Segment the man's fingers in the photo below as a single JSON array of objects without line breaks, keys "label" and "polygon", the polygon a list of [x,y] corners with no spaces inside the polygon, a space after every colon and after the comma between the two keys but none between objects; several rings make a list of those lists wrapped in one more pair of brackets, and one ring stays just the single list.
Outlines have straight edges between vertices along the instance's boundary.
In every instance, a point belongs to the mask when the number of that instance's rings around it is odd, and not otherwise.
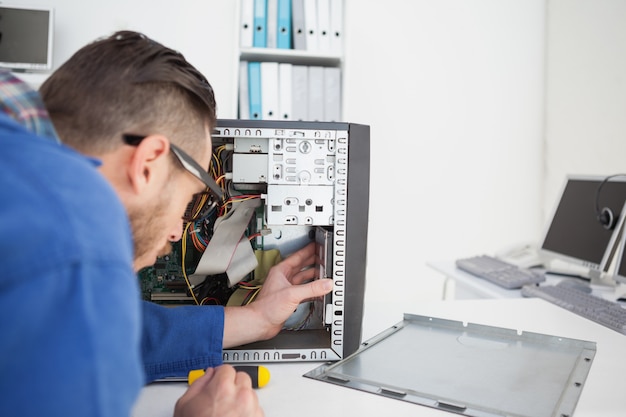
[{"label": "man's fingers", "polygon": [[291,277],[290,282],[295,285],[301,284],[310,280],[315,277],[316,272],[316,268],[308,268],[297,273]]},{"label": "man's fingers", "polygon": [[245,387],[252,386],[252,381],[250,375],[243,371],[237,371],[235,377],[235,383],[236,385]]},{"label": "man's fingers", "polygon": [[205,370],[205,374],[195,380],[195,381],[177,401],[177,406],[184,407],[184,405],[190,401],[202,392],[212,379],[214,374],[214,368],[209,368]]},{"label": "man's fingers", "polygon": [[175,416],[221,416],[228,415],[263,416],[263,412],[259,405],[258,398],[253,388],[250,376],[244,372],[237,372],[232,365],[225,364],[214,368],[208,368],[204,375],[195,380],[176,404],[175,411]]},{"label": "man's fingers", "polygon": [[315,243],[312,242],[301,249],[293,253],[284,259],[281,263],[294,269],[299,270],[306,266],[311,265],[315,263]]},{"label": "man's fingers", "polygon": [[198,392],[205,386],[210,382],[213,377],[215,372],[215,368],[207,368],[202,376],[196,379],[187,390],[193,392],[191,393]]},{"label": "man's fingers", "polygon": [[333,283],[332,279],[319,279],[306,284],[304,284],[292,287],[291,290],[301,302],[323,296],[324,295],[331,291],[333,287]]}]

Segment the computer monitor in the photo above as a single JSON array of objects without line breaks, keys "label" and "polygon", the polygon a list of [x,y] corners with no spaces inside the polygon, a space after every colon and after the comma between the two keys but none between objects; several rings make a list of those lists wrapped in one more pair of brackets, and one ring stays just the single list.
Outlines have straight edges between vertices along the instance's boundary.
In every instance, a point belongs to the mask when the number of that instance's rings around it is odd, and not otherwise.
[{"label": "computer monitor", "polygon": [[[614,253],[617,237],[616,224],[620,224],[620,214],[626,200],[626,176],[580,176],[570,175],[566,179],[556,206],[538,251],[548,266],[553,260],[563,261],[579,274],[591,278],[598,278],[601,273],[607,271]],[[603,224],[600,218],[610,212],[613,219],[612,225]]]},{"label": "computer monitor", "polygon": [[52,69],[54,18],[53,8],[42,6],[23,6],[0,4],[0,67],[20,71],[29,71],[38,70],[48,71]]}]

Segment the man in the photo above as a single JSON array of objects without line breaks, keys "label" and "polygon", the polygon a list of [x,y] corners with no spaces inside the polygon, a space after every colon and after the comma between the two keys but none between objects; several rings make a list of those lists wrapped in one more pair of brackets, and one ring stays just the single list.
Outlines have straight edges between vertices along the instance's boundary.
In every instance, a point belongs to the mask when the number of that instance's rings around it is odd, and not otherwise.
[{"label": "man", "polygon": [[[37,140],[26,146],[25,156],[44,148],[48,154],[41,166],[50,176],[34,168],[29,157],[21,188],[6,187],[8,201],[28,201],[26,215],[42,212],[35,225],[44,228],[43,220],[59,229],[36,247],[50,259],[55,259],[57,248],[65,256],[52,263],[59,271],[54,278],[43,272],[42,289],[54,288],[67,277],[66,270],[73,271],[79,285],[68,279],[61,294],[44,292],[36,315],[26,303],[21,310],[27,320],[5,324],[5,334],[17,334],[20,340],[1,349],[16,356],[10,374],[1,378],[15,377],[22,368],[24,375],[33,375],[37,365],[45,364],[30,393],[40,393],[45,385],[56,384],[55,389],[30,404],[34,415],[39,408],[47,415],[62,415],[63,411],[85,415],[127,415],[137,393],[138,361],[143,357],[148,380],[166,375],[185,374],[189,369],[221,365],[221,349],[274,336],[301,300],[322,295],[330,291],[330,282],[320,281],[304,284],[312,273],[301,269],[313,262],[313,248],[304,248],[273,269],[255,303],[240,308],[198,307],[167,309],[144,302],[140,316],[136,277],[129,281],[130,253],[125,225],[117,205],[123,203],[132,227],[135,271],[152,263],[168,242],[179,240],[182,228],[180,217],[192,195],[207,185],[183,168],[192,154],[202,167],[207,167],[211,156],[210,132],[215,123],[215,103],[210,85],[181,55],[135,32],[121,32],[82,48],[44,83],[40,91],[62,142],[103,162],[99,169],[116,193],[117,203],[108,188],[81,163],[78,167],[64,160],[77,157],[61,146],[54,152]],[[218,366],[196,382],[180,400],[175,411],[180,415],[191,415],[199,410],[209,416],[243,409],[257,415],[262,414],[248,377],[227,366]],[[16,304],[24,283],[11,273],[0,281],[0,297]],[[8,220],[26,204],[10,204],[1,224],[3,246],[8,247],[8,232],[18,232]],[[55,239],[70,221],[72,209],[85,211],[75,219],[82,227],[68,227],[63,240],[74,241],[77,247],[73,257],[70,243],[58,246]],[[61,219],[46,211],[46,195],[60,193],[59,204],[66,209]],[[35,189],[32,177],[50,178],[50,193],[30,194],[24,199],[20,192]],[[25,379],[12,384],[15,401],[23,400]],[[48,347],[55,355],[42,355],[31,362],[35,348]],[[11,135],[26,136],[5,120],[1,126]],[[14,149],[2,158],[16,158],[20,141],[12,141]],[[2,165],[3,170],[23,168],[16,161]],[[27,255],[20,257],[25,272],[29,272]],[[140,357],[138,327],[143,324]],[[46,313],[58,311],[52,324]],[[2,406],[8,412],[14,404],[10,401]],[[27,244],[29,240],[15,247],[23,252]],[[24,351],[24,334],[30,343]],[[206,399],[221,398],[207,405]],[[71,405],[78,398],[80,407]],[[89,271],[80,267],[89,263]]]}]

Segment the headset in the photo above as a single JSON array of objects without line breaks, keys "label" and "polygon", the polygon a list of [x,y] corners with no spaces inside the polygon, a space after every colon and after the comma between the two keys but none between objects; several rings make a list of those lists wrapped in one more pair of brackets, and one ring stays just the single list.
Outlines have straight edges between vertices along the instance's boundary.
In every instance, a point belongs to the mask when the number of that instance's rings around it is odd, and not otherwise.
[{"label": "headset", "polygon": [[595,200],[595,205],[596,217],[598,221],[604,228],[608,230],[612,230],[615,226],[617,222],[617,217],[609,207],[604,207],[600,210],[599,203],[599,199],[601,190],[604,185],[611,179],[620,176],[626,176],[626,174],[616,174],[605,177],[599,185],[596,191]]}]

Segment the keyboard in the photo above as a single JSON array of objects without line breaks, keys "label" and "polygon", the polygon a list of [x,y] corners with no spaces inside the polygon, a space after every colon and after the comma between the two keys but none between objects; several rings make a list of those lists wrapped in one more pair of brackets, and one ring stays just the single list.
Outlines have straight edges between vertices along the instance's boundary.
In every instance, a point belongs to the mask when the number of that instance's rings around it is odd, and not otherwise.
[{"label": "keyboard", "polygon": [[524,286],[521,291],[522,296],[540,298],[559,306],[565,309],[623,334],[626,334],[626,310],[618,302],[605,299],[590,293],[584,292],[569,285],[562,285],[560,283],[556,285],[534,286]]},{"label": "keyboard", "polygon": [[488,255],[478,255],[467,258],[457,259],[456,264],[457,268],[476,276],[484,279],[500,287],[507,289],[518,289],[529,284],[536,284],[545,281],[545,275],[541,272],[519,267],[518,266]]}]

